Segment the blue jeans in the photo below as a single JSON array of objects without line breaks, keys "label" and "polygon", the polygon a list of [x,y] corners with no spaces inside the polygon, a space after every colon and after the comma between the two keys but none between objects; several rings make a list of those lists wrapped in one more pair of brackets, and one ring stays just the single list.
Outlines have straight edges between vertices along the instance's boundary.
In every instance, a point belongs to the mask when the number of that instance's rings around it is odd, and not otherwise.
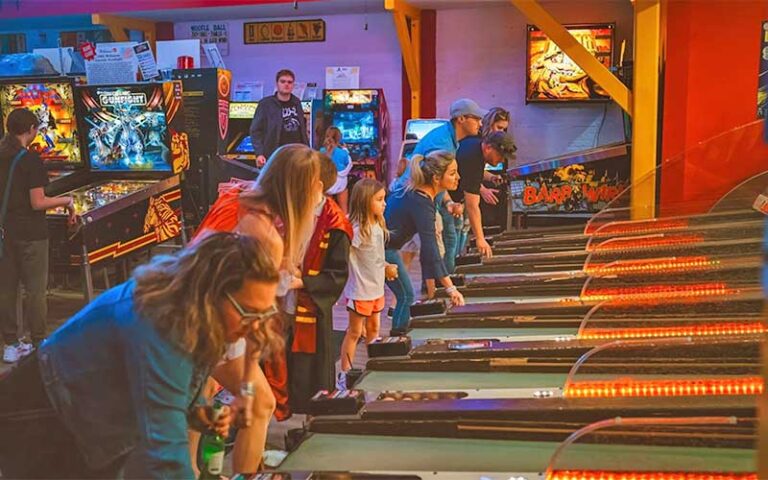
[{"label": "blue jeans", "polygon": [[455,218],[455,225],[457,232],[458,239],[456,253],[456,257],[464,253],[466,248],[468,239],[469,231],[469,222],[467,213],[465,208],[464,215],[460,218]]},{"label": "blue jeans", "polygon": [[437,212],[442,217],[443,223],[443,231],[442,236],[445,249],[445,254],[443,259],[445,267],[449,274],[453,273],[455,269],[455,261],[457,254],[458,240],[458,236],[454,220],[455,217],[449,212],[445,208],[440,199],[440,195],[435,199],[438,203]]},{"label": "blue jeans", "polygon": [[398,277],[394,280],[385,282],[394,295],[397,301],[392,318],[392,329],[407,329],[410,318],[410,306],[415,302],[415,294],[408,273],[401,256],[398,250],[388,249],[384,252],[387,263],[397,265],[398,271]]}]

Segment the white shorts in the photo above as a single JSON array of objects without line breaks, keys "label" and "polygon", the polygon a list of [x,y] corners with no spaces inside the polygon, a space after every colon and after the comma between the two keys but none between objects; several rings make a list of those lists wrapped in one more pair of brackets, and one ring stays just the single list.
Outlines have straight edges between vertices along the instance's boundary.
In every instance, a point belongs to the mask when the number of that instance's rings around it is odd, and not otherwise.
[{"label": "white shorts", "polygon": [[229,343],[221,361],[220,360],[219,365],[228,362],[245,355],[246,347],[246,338],[241,338],[234,343]]}]

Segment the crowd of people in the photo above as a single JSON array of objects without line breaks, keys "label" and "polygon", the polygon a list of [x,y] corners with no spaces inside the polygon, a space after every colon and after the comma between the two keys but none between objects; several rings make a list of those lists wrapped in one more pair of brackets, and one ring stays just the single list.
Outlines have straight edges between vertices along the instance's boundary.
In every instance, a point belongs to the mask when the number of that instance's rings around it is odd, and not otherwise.
[{"label": "crowd of people", "polygon": [[[0,150],[0,187],[11,200],[0,214],[5,233],[0,260],[0,310],[5,341],[17,354],[4,359],[18,364],[0,380],[0,471],[13,478],[131,478],[193,478],[198,431],[228,431],[232,424],[238,427],[232,462],[235,473],[256,472],[261,466],[269,421],[307,412],[311,397],[319,390],[344,389],[360,337],[369,343],[379,336],[381,315],[385,307],[385,286],[395,295],[391,334],[401,334],[408,328],[411,304],[417,299],[403,252],[415,245],[420,255],[423,289],[430,298],[440,284],[455,306],[465,301],[451,280],[456,258],[464,249],[471,229],[483,256],[493,255],[483,235],[480,201],[493,201],[495,178],[484,167],[511,161],[516,147],[507,130],[510,115],[502,109],[484,110],[471,100],[461,99],[451,105],[451,121],[422,138],[404,172],[389,187],[373,179],[359,179],[350,189],[347,177],[352,164],[337,128],[328,128],[321,151],[309,147],[299,101],[292,93],[295,76],[285,69],[277,74],[277,94],[260,102],[250,129],[258,161],[263,167],[257,180],[220,185],[220,194],[188,245],[172,256],[159,256],[135,270],[128,281],[106,291],[45,340],[45,296],[47,246],[44,211],[56,205],[71,209],[71,198],[44,196],[45,174],[40,158],[25,149],[37,129],[24,109],[12,112]],[[34,345],[21,348],[16,333],[15,301],[19,282],[27,291]],[[348,327],[338,357],[332,345],[333,307],[343,295],[349,315]],[[209,402],[218,385],[232,392],[236,398],[223,415],[215,416]]]}]

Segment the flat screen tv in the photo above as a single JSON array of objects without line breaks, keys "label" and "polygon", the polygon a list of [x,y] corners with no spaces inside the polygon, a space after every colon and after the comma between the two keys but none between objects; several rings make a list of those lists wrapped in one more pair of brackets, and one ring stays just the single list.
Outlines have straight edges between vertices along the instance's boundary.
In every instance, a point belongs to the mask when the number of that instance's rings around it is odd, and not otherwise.
[{"label": "flat screen tv", "polygon": [[342,142],[349,144],[362,144],[375,142],[378,136],[376,119],[373,111],[337,111],[333,113],[333,125],[340,129],[342,133]]},{"label": "flat screen tv", "polygon": [[18,80],[0,84],[0,112],[2,116],[2,126],[5,126],[8,115],[17,108],[25,108],[33,112],[39,120],[38,133],[29,148],[39,154],[48,167],[57,166],[65,169],[83,165],[83,160],[77,128],[72,85],[68,80],[57,79],[55,80]]},{"label": "flat screen tv", "polygon": [[76,97],[81,113],[81,120],[87,143],[87,153],[92,171],[171,171],[168,127],[164,108],[162,84],[146,84],[144,85],[102,86],[84,87],[76,89]]},{"label": "flat screen tv", "polygon": [[[545,34],[536,27],[529,24],[527,31],[527,87],[526,102],[605,101],[610,98],[603,88],[598,85]],[[612,68],[613,61],[615,24],[591,24],[566,26],[567,30],[591,53],[607,68]]]}]

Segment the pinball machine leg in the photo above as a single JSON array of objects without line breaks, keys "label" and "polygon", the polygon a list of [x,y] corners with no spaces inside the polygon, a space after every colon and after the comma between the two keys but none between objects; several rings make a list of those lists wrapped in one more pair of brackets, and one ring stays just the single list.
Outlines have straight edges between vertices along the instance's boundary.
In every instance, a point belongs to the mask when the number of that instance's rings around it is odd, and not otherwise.
[{"label": "pinball machine leg", "polygon": [[83,291],[86,301],[90,302],[94,296],[93,282],[92,271],[91,266],[88,260],[88,253],[84,245],[82,248],[82,262],[81,266],[83,273]]}]

